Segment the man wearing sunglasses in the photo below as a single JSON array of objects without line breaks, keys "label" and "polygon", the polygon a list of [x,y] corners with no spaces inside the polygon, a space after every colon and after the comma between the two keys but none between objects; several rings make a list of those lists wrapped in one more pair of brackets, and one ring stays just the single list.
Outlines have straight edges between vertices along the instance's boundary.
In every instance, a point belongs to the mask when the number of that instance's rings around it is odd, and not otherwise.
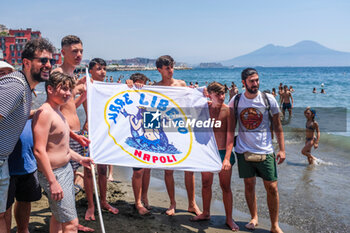
[{"label": "man wearing sunglasses", "polygon": [[[5,219],[5,215],[8,192],[10,178],[8,164],[8,157],[13,150],[25,125],[30,113],[32,98],[32,92],[38,83],[48,80],[54,61],[51,54],[55,51],[53,46],[47,39],[40,38],[27,42],[22,53],[22,71],[13,72],[0,78],[0,198],[0,233],[7,232],[10,228],[10,224],[6,223]],[[21,212],[25,211],[29,222],[30,204],[28,205],[22,206],[18,206],[21,210]]]}]

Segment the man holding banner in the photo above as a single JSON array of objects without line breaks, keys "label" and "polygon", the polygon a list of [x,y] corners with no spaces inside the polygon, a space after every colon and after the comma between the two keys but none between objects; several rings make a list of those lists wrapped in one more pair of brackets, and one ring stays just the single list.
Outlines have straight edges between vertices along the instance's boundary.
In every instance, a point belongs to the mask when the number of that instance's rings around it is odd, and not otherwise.
[{"label": "man holding banner", "polygon": [[[210,118],[207,101],[202,91],[185,87],[185,82],[173,78],[173,59],[169,56],[162,56],[157,61],[158,70],[162,76],[162,80],[154,85],[150,86],[146,85],[142,89],[129,87],[125,85],[108,85],[98,82],[88,83],[88,108],[95,110],[88,112],[89,125],[90,155],[97,164],[110,164],[122,166],[161,169],[166,170],[165,176],[166,184],[171,203],[166,213],[174,216],[176,206],[174,185],[173,170],[185,170],[185,181],[189,199],[188,211],[198,214],[202,214],[195,202],[194,183],[194,171],[220,172],[222,165],[212,128],[217,127],[218,122]],[[200,133],[198,128],[209,128]],[[197,108],[201,111],[192,111]]]},{"label": "man holding banner", "polygon": [[[106,210],[114,214],[118,214],[119,210],[116,208],[111,206],[107,201],[107,165],[100,164],[97,165],[98,177],[98,182],[101,201],[101,207]],[[87,168],[84,168],[84,186],[88,203],[88,208],[85,215],[85,221],[95,220],[94,212],[95,210],[95,206],[93,200],[93,184],[91,170]],[[89,66],[89,71],[91,75],[92,80],[103,82],[106,75],[106,63],[103,59],[99,58],[95,58],[90,61]],[[88,129],[88,118],[86,118],[86,121],[83,127],[84,135],[87,135]],[[86,115],[88,111],[86,100],[83,105]]]},{"label": "man holding banner", "polygon": [[[187,86],[185,82],[181,80],[173,79],[174,69],[174,60],[170,55],[165,55],[158,58],[156,62],[156,66],[158,71],[162,76],[162,80],[153,85],[166,86],[172,86],[185,87]],[[185,183],[188,199],[188,211],[197,214],[195,215],[199,215],[202,213],[198,207],[195,200],[195,185],[194,172],[189,171],[185,171]],[[170,206],[166,212],[166,214],[171,216],[175,214],[176,205],[175,196],[175,186],[173,174],[174,170],[165,170],[164,178],[166,186],[170,200]]]}]

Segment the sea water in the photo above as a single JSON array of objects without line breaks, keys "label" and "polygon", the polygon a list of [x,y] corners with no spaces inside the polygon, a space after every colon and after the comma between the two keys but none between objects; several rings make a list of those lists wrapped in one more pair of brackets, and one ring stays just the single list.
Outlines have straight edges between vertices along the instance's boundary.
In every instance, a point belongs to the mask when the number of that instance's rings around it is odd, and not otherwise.
[{"label": "sea water", "polygon": [[[285,131],[286,161],[278,167],[280,203],[280,221],[294,226],[302,231],[309,232],[350,232],[350,197],[350,131],[349,127],[350,123],[350,94],[349,90],[350,82],[350,67],[346,67],[274,68],[259,67],[260,90],[270,90],[274,87],[278,91],[279,84],[293,86],[294,112],[291,120],[284,120],[283,126]],[[206,69],[176,70],[173,78],[185,80],[187,84],[191,81],[198,82],[200,87],[213,81],[217,81],[228,86],[233,82],[238,86],[239,92],[242,92],[242,85],[240,75],[242,68],[232,69]],[[316,109],[317,113],[316,120],[320,123],[321,137],[318,150],[313,149],[312,154],[317,157],[317,165],[308,165],[306,157],[300,153],[305,143],[305,118],[302,113],[307,105]],[[234,208],[249,213],[244,198],[244,187],[243,180],[238,178],[237,165],[233,165],[232,186],[234,198]],[[266,203],[266,193],[260,178],[258,180],[256,190],[258,201],[259,216],[269,219]],[[37,88],[38,98],[34,98],[34,108],[38,107],[46,99],[44,88],[41,83]],[[123,82],[135,71],[123,71],[121,72],[107,72],[107,76],[113,76],[114,82],[123,74]],[[215,177],[213,188],[213,198],[221,200],[222,196],[217,177]],[[160,81],[160,74],[156,71],[140,71],[153,81]],[[184,188],[183,172],[175,172],[176,186]],[[196,195],[201,195],[201,183],[200,174],[196,174]],[[152,176],[163,179],[163,172],[153,169]],[[80,106],[78,113],[82,123],[85,119],[84,112]],[[326,94],[320,94],[321,88],[325,90]],[[315,86],[317,93],[311,93]],[[228,94],[225,101],[228,102]]]}]

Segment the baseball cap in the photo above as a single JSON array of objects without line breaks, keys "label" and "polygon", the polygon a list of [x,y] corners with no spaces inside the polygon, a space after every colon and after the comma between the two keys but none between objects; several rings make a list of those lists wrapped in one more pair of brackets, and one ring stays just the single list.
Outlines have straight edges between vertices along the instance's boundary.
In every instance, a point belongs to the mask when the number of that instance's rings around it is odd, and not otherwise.
[{"label": "baseball cap", "polygon": [[15,70],[15,68],[11,65],[4,61],[0,61],[0,69],[5,68],[9,68],[13,70]]}]

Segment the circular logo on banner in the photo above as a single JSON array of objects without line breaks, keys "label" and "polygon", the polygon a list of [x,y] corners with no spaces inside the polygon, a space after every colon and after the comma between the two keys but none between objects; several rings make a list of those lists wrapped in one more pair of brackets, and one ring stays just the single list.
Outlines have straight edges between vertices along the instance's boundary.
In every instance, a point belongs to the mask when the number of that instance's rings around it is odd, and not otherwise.
[{"label": "circular logo on banner", "polygon": [[105,106],[104,117],[108,127],[108,134],[113,140],[116,146],[120,147],[123,151],[137,160],[146,164],[169,165],[174,165],[182,162],[188,157],[191,151],[193,138],[191,126],[175,125],[168,131],[166,122],[187,121],[185,113],[175,101],[164,94],[148,90],[126,90],[115,95],[108,100]]},{"label": "circular logo on banner", "polygon": [[242,110],[240,114],[240,118],[243,126],[247,129],[249,130],[253,130],[259,127],[262,122],[263,118],[263,114],[258,110],[254,108],[247,108],[243,110]]}]

